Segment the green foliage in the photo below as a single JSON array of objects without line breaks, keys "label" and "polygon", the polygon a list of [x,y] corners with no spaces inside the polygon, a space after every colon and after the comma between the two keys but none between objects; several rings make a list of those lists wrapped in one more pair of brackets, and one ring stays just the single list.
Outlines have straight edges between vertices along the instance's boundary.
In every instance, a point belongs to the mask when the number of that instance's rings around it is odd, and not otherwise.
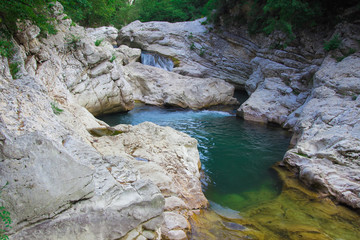
[{"label": "green foliage", "polygon": [[[8,240],[9,238],[6,233],[7,230],[11,228],[11,224],[12,222],[10,215],[10,211],[9,213],[4,206],[0,206],[0,219],[1,217],[0,226],[0,240]],[[0,195],[3,190],[8,184],[7,182],[5,185],[0,188]]]},{"label": "green foliage", "polygon": [[65,37],[65,40],[67,45],[70,50],[76,50],[81,39],[81,37],[79,36],[73,35],[75,34],[70,34],[70,35]]},{"label": "green foliage", "polygon": [[99,39],[95,41],[95,46],[98,46],[102,43],[103,39]]},{"label": "green foliage", "polygon": [[115,54],[114,56],[113,54],[109,61],[112,63],[116,58]]},{"label": "green foliage", "polygon": [[51,102],[50,104],[54,114],[58,115],[64,111],[64,110],[58,107],[58,103],[55,101]]},{"label": "green foliage", "polygon": [[200,51],[199,52],[199,56],[203,57],[205,55],[206,49],[207,48],[201,47]]},{"label": "green foliage", "polygon": [[188,34],[188,39],[193,39],[194,37],[191,31],[189,35]]},{"label": "green foliage", "polygon": [[190,50],[195,50],[196,48],[195,44],[193,42],[190,46]]},{"label": "green foliage", "polygon": [[56,33],[54,26],[54,20],[55,20],[52,16],[52,7],[54,3],[54,0],[33,0],[29,1],[9,0],[4,1],[0,1],[0,22],[4,24],[6,28],[1,30],[3,32],[5,31],[13,35],[17,30],[17,21],[23,22],[24,20],[28,20],[39,27],[42,33],[48,33],[52,34]]},{"label": "green foliage", "polygon": [[[324,24],[331,25],[336,24],[339,19],[343,20],[352,17],[347,17],[341,14],[344,9],[354,6],[358,4],[358,0],[347,0],[349,1],[335,0],[331,1],[325,0],[265,0],[215,0],[216,13],[209,17],[216,24],[234,25],[247,24],[249,32],[252,34],[262,32],[269,34],[276,30],[280,30],[287,34],[288,37],[291,41],[295,36],[294,31],[305,28],[311,28],[319,24]],[[353,19],[356,19],[360,11],[360,7],[358,12],[352,15]]]},{"label": "green foliage", "polygon": [[0,39],[0,55],[4,57],[9,58],[14,54],[14,48],[13,44],[10,40],[4,39]]},{"label": "green foliage", "polygon": [[18,62],[13,62],[9,64],[10,72],[13,78],[13,79],[17,79],[18,75],[17,77],[17,73],[18,73],[20,69],[19,67],[20,63]]},{"label": "green foliage", "polygon": [[350,48],[346,50],[348,51],[346,53],[341,56],[336,56],[338,57],[334,56],[331,56],[335,58],[337,62],[340,62],[345,58],[351,55],[356,52],[356,50],[351,48]]},{"label": "green foliage", "polygon": [[93,27],[107,25],[112,25],[119,28],[135,20],[140,20],[144,22],[149,21],[167,21],[171,22],[193,20],[201,17],[207,14],[209,10],[204,6],[210,1],[206,0],[136,0],[131,6],[128,0],[60,0],[64,7],[65,11],[73,20],[81,25]]},{"label": "green foliage", "polygon": [[325,42],[323,47],[325,51],[329,51],[333,50],[338,49],[341,43],[341,40],[338,34],[337,34],[333,36],[330,40]]}]

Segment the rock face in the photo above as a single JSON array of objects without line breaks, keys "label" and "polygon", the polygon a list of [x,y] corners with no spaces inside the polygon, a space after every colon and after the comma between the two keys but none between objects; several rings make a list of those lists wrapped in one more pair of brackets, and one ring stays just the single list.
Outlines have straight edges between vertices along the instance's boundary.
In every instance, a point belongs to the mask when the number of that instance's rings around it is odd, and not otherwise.
[{"label": "rock face", "polygon": [[[28,25],[21,26],[24,30],[17,35],[20,45],[14,42],[17,54],[11,59],[0,57],[0,187],[8,183],[1,193],[1,204],[10,212],[13,223],[9,233],[11,239],[159,239],[163,223],[168,221],[164,214],[165,199],[170,199],[171,207],[165,211],[187,221],[187,215],[191,210],[206,206],[207,202],[201,191],[199,179],[199,156],[196,146],[196,140],[169,128],[163,128],[147,123],[134,127],[121,125],[115,133],[125,132],[117,136],[96,137],[90,134],[89,130],[107,129],[111,132],[106,124],[96,119],[91,113],[96,114],[131,109],[133,102],[132,87],[124,77],[123,66],[136,61],[140,54],[140,50],[122,46],[114,49],[111,45],[117,32],[115,28],[85,29],[78,26],[70,26],[71,20],[64,20],[61,6],[56,3],[56,17],[59,21],[58,34],[42,39],[38,39],[39,29]],[[180,225],[164,229],[163,234],[185,233]],[[13,77],[10,72],[7,62],[18,62],[19,72]],[[94,42],[99,39],[104,39],[99,46],[95,46]],[[161,138],[158,142],[157,133]],[[112,56],[117,57],[110,61]]]},{"label": "rock face", "polygon": [[[350,51],[359,51],[360,27],[355,24],[344,23],[337,26],[333,32],[320,31],[316,33],[303,32],[298,34],[298,38],[286,47],[286,36],[276,31],[268,37],[260,35],[250,37],[243,28],[228,30],[220,29],[214,32],[211,25],[201,25],[202,19],[191,22],[170,24],[159,22],[142,23],[138,21],[131,23],[120,31],[116,42],[140,48],[144,50],[171,57],[175,65],[173,71],[184,75],[200,77],[215,77],[228,81],[238,88],[245,89],[250,96],[248,100],[238,108],[237,114],[247,120],[265,123],[273,122],[293,130],[295,134],[292,143],[295,147],[287,152],[283,163],[299,174],[300,178],[310,186],[314,186],[329,194],[339,201],[355,208],[360,208],[359,149],[359,120],[359,69],[358,65],[359,57],[358,53],[347,57]],[[323,42],[332,38],[338,33],[342,41],[338,49],[326,53],[323,48]],[[334,58],[346,58],[337,64]]]},{"label": "rock face", "polygon": [[210,29],[201,24],[206,19],[201,19],[196,21],[190,22],[171,23],[163,22],[153,22],[143,23],[136,21],[121,29],[117,41],[119,45],[124,44],[129,46],[156,53],[173,58],[175,65],[174,72],[189,76],[207,78],[219,78],[233,83],[237,86],[242,88],[252,71],[249,62],[255,55],[256,49],[256,45],[243,38],[238,38],[232,42],[226,40],[226,37],[215,34],[209,34]]},{"label": "rock face", "polygon": [[237,103],[236,99],[232,97],[234,93],[234,87],[230,84],[220,79],[187,77],[158,68],[137,63],[133,63],[124,67],[125,78],[134,90],[133,95],[134,99],[139,100],[147,104],[156,105],[179,106],[183,108],[199,109],[221,104],[235,104]]},{"label": "rock face", "polygon": [[[187,219],[193,210],[206,207],[208,203],[201,189],[199,169],[201,165],[197,148],[197,141],[185,134],[177,131],[169,127],[161,127],[149,122],[145,122],[135,126],[123,125],[119,125],[112,128],[121,133],[115,136],[104,136],[97,139],[92,145],[103,155],[112,155],[121,156],[133,163],[133,169],[139,172],[141,179],[149,179],[157,185],[165,199],[165,204],[164,223],[162,229],[162,236],[169,239],[188,239],[185,231],[189,230],[190,225]],[[110,166],[110,172],[119,177],[120,182],[125,180],[120,180],[123,174],[120,170],[113,170]],[[182,236],[182,238],[173,237],[175,233]]]},{"label": "rock face", "polygon": [[315,74],[314,81],[314,87],[309,98],[302,108],[295,127],[295,138],[297,138],[297,143],[295,147],[287,153],[284,159],[285,163],[294,168],[298,169],[300,178],[311,186],[320,187],[323,191],[332,195],[340,202],[344,203],[354,208],[360,208],[360,134],[360,86],[360,54],[355,54],[338,63],[333,59],[329,57],[325,60],[320,70]]}]

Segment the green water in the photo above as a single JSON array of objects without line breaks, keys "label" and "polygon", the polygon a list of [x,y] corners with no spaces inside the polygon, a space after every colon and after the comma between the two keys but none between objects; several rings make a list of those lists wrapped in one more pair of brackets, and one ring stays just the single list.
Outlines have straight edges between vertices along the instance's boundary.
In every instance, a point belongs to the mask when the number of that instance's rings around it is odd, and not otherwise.
[{"label": "green water", "polygon": [[178,109],[168,109],[142,105],[127,113],[102,116],[100,119],[112,126],[119,124],[130,124],[135,125],[145,121],[149,121],[162,126],[169,126],[177,130],[184,132],[197,139],[204,176],[202,180],[204,193],[211,203],[213,207],[228,208],[239,211],[249,207],[275,198],[281,192],[281,183],[271,166],[281,160],[288,147],[290,138],[289,133],[278,127],[274,127],[246,122],[236,117],[234,113],[215,111],[197,111]]}]

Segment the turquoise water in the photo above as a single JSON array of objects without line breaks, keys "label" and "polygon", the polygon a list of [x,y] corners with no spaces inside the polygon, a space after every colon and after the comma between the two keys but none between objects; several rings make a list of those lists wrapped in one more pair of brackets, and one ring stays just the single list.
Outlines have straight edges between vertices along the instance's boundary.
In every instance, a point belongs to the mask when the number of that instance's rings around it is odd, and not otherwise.
[{"label": "turquoise water", "polygon": [[122,113],[103,116],[99,118],[112,126],[119,124],[131,124],[135,125],[145,121],[149,121],[162,126],[169,126],[175,129],[186,133],[198,140],[198,147],[204,175],[202,179],[204,193],[208,199],[218,205],[240,211],[247,207],[266,201],[277,196],[281,190],[281,184],[277,176],[270,166],[281,160],[289,145],[290,134],[280,128],[248,122],[236,117],[234,113],[207,110],[197,111],[169,108],[171,109],[142,105],[127,113]]}]

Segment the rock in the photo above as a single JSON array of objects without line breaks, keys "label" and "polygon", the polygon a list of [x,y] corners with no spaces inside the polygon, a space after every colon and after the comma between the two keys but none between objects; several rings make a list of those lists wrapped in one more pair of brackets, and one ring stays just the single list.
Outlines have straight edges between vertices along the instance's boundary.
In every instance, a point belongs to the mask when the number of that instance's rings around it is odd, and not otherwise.
[{"label": "rock", "polygon": [[143,65],[139,63],[133,63],[124,67],[125,77],[126,81],[132,86],[134,99],[139,100],[147,104],[156,105],[161,105],[178,106],[185,108],[199,109],[221,104],[235,104],[238,102],[233,97],[234,87],[224,81],[219,79],[201,78],[187,77],[158,68],[150,66]]},{"label": "rock", "polygon": [[183,230],[190,229],[190,223],[183,216],[176,213],[170,212],[165,212],[164,215],[164,224],[162,228],[162,234],[164,239],[182,239],[188,239],[187,236]]},{"label": "rock", "polygon": [[185,232],[181,230],[172,230],[168,232],[167,233],[166,237],[169,239],[174,240],[183,240],[188,239],[188,238]]},{"label": "rock", "polygon": [[112,44],[113,44],[117,41],[116,40],[118,34],[118,30],[114,27],[104,26],[105,27],[93,28],[88,28],[87,27],[86,32],[91,38],[94,42],[97,40],[104,40]]},{"label": "rock", "polygon": [[177,197],[173,196],[172,196],[165,199],[165,210],[168,211],[169,211],[180,208],[181,209],[187,208],[186,207],[186,205],[184,201]]},{"label": "rock", "polygon": [[91,198],[94,194],[95,187],[93,178],[94,170],[84,165],[79,163],[67,153],[46,138],[35,132],[34,133],[22,135],[12,140],[6,139],[2,145],[0,150],[1,154],[1,161],[0,165],[1,169],[2,185],[3,185],[5,178],[11,187],[2,195],[2,199],[7,203],[16,202],[16,207],[10,211],[15,225],[24,221],[33,223],[43,219],[44,217],[49,218],[66,209],[76,202],[86,198]]},{"label": "rock", "polygon": [[295,147],[286,154],[284,161],[288,166],[299,170],[300,177],[305,183],[331,195],[335,197],[337,201],[344,203],[354,208],[360,208],[360,198],[359,194],[360,190],[360,172],[359,168],[360,164],[359,153],[360,149],[359,122],[360,113],[356,99],[352,96],[358,96],[360,92],[359,86],[360,82],[360,56],[357,54],[346,58],[337,64],[332,58],[326,58],[320,69],[315,75],[314,82],[314,88],[309,98],[300,111],[295,128],[295,134],[297,141]]},{"label": "rock", "polygon": [[[131,162],[133,171],[138,171],[142,179],[148,179],[155,183],[162,193],[166,198],[166,210],[174,212],[167,212],[164,216],[163,233],[176,228],[176,230],[185,230],[189,228],[187,221],[188,213],[194,209],[198,209],[206,207],[208,203],[201,189],[200,176],[200,163],[199,154],[197,148],[197,141],[185,134],[168,127],[161,127],[149,122],[145,122],[135,126],[123,125],[118,125],[112,128],[121,133],[113,136],[105,136],[98,138],[94,141],[93,146],[101,153],[106,156],[120,156],[130,162]],[[125,174],[119,165],[117,172],[122,173],[118,175],[113,167],[109,170],[114,178],[121,182],[127,182],[129,178],[130,174]],[[143,224],[146,229],[153,230],[152,224]],[[180,214],[174,211],[182,211]]]},{"label": "rock", "polygon": [[251,68],[249,62],[253,56],[256,49],[256,45],[244,39],[229,41],[225,40],[223,36],[211,32],[212,26],[207,26],[200,24],[206,19],[195,20],[197,21],[187,22],[172,23],[162,22],[151,22],[143,23],[136,21],[122,28],[117,39],[118,45],[126,45],[170,57],[176,62],[174,72],[184,75],[195,77],[216,78],[222,79],[233,83],[239,87],[243,86],[251,73]]},{"label": "rock", "polygon": [[[113,128],[123,133],[115,136],[106,136],[99,138],[93,144],[96,149],[101,153],[105,155],[123,156],[133,162],[134,168],[138,170],[143,178],[152,180],[159,188],[164,195],[170,197],[171,206],[183,209],[195,209],[207,206],[207,201],[201,190],[200,175],[200,164],[199,154],[197,148],[197,141],[185,134],[168,127],[161,127],[149,122],[145,122],[135,126],[119,125]],[[149,161],[140,161],[135,158],[145,159]]]},{"label": "rock", "polygon": [[116,51],[115,55],[121,62],[122,65],[126,65],[134,62],[139,61],[141,54],[141,50],[136,48],[131,48],[125,45],[122,45],[117,48],[116,47]]}]

